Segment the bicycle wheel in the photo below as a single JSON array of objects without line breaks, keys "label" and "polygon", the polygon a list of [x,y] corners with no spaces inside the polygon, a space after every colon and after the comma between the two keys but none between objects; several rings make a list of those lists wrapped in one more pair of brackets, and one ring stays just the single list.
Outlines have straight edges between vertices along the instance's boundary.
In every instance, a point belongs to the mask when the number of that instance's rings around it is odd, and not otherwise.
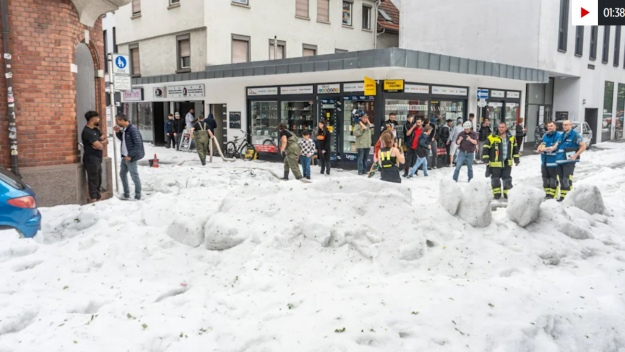
[{"label": "bicycle wheel", "polygon": [[233,143],[235,142],[228,142],[224,151],[225,155],[223,155],[227,158],[233,158],[237,157],[237,149],[235,144]]},{"label": "bicycle wheel", "polygon": [[244,160],[255,160],[257,156],[257,152],[255,147],[251,144],[250,143],[246,143],[242,149],[242,155],[241,155]]}]

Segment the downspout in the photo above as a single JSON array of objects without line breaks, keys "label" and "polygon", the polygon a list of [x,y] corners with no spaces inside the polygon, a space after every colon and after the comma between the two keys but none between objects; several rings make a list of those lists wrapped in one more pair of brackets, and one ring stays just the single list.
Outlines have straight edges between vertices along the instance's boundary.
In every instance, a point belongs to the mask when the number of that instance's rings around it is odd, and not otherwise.
[{"label": "downspout", "polygon": [[375,2],[374,8],[375,10],[373,16],[375,17],[374,24],[374,28],[373,32],[374,36],[374,50],[377,49],[377,42],[378,36],[377,32],[378,28],[378,9],[380,4],[382,0],[378,0],[376,1]]},{"label": "downspout", "polygon": [[8,110],[8,124],[11,159],[11,170],[16,176],[20,177],[18,159],[17,130],[14,100],[14,93],[12,85],[12,74],[10,45],[10,29],[8,13],[8,0],[0,0],[0,7],[2,27],[3,59],[4,58],[7,96]]}]

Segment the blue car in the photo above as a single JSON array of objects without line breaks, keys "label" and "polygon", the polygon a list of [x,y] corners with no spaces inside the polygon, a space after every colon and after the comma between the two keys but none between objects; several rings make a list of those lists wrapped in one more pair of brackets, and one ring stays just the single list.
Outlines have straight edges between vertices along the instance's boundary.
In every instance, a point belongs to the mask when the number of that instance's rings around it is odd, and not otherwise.
[{"label": "blue car", "polygon": [[34,237],[41,227],[41,215],[36,205],[36,196],[30,187],[13,174],[0,166],[0,228],[9,228],[16,229],[23,237]]}]

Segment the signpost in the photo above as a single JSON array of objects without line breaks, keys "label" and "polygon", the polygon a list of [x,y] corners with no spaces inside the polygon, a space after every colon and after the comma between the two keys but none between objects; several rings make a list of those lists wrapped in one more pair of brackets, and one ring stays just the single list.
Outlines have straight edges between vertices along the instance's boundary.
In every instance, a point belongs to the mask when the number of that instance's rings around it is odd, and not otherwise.
[{"label": "signpost", "polygon": [[[113,125],[116,114],[115,91],[127,91],[132,89],[131,84],[129,60],[128,55],[116,54],[108,54],[109,76],[109,88],[111,106],[110,107],[111,115],[111,125]],[[117,148],[115,132],[113,132],[113,147],[114,151],[113,162],[113,176],[115,179],[115,190],[119,190],[117,171]]]},{"label": "signpost", "polygon": [[[482,120],[483,122],[482,108],[486,107],[487,105],[486,99],[490,98],[489,97],[489,90],[487,89],[478,89],[477,91],[477,95],[479,111],[479,117],[478,121],[479,121],[481,126]],[[475,125],[474,128],[476,127]]]}]

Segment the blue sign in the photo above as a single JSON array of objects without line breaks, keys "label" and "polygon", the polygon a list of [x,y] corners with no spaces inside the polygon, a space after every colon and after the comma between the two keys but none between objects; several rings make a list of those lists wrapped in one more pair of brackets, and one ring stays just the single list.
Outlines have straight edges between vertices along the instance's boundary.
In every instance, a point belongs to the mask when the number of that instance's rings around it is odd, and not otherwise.
[{"label": "blue sign", "polygon": [[127,67],[127,61],[125,57],[121,56],[117,56],[114,63],[115,63],[116,67],[123,70],[124,69]]},{"label": "blue sign", "polygon": [[489,95],[489,91],[486,89],[478,89],[477,92],[477,98],[480,99],[488,99]]}]

